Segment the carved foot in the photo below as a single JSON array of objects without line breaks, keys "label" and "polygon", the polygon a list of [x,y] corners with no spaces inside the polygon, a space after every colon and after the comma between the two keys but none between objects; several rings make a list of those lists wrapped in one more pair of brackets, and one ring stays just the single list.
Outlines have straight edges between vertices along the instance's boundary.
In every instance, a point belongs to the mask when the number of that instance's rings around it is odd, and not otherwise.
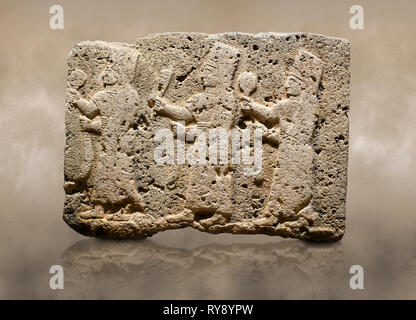
[{"label": "carved foot", "polygon": [[192,211],[188,210],[184,210],[183,212],[176,214],[168,215],[165,217],[167,222],[172,223],[191,222],[193,221],[194,217]]},{"label": "carved foot", "polygon": [[260,227],[267,226],[271,226],[275,225],[278,221],[278,218],[274,216],[271,215],[271,216],[266,217],[255,220],[253,222],[254,225]]},{"label": "carved foot", "polygon": [[137,193],[138,194],[134,194],[132,198],[133,198],[133,204],[128,204],[125,209],[131,213],[138,211],[144,211],[145,205],[144,201],[141,196]]},{"label": "carved foot", "polygon": [[301,217],[297,220],[293,221],[289,221],[282,223],[277,226],[276,230],[282,231],[286,234],[289,235],[300,233],[305,230],[309,227],[309,223],[308,222],[305,218]]},{"label": "carved foot", "polygon": [[79,214],[79,218],[84,219],[100,219],[105,217],[105,213],[103,208],[101,206],[97,206],[97,207],[88,211],[83,212]]},{"label": "carved foot", "polygon": [[299,212],[299,215],[305,218],[309,223],[309,225],[313,225],[314,223],[318,218],[319,214],[316,212],[314,210],[311,205],[309,205],[303,209]]},{"label": "carved foot", "polygon": [[114,214],[109,217],[107,217],[107,220],[112,221],[129,221],[131,219],[132,215],[128,213],[129,214],[126,214],[123,212],[120,211]]},{"label": "carved foot", "polygon": [[208,228],[214,225],[222,225],[226,223],[227,221],[227,219],[221,214],[217,213],[212,216],[212,217],[200,220],[199,223],[199,224],[205,228]]}]

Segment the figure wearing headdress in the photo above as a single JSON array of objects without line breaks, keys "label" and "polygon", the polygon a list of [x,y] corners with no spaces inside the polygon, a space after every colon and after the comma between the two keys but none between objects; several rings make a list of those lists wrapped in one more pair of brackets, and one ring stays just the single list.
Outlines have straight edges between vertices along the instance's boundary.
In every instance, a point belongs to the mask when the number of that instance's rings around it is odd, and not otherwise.
[{"label": "figure wearing headdress", "polygon": [[264,217],[255,222],[260,225],[269,225],[297,219],[301,217],[309,220],[314,213],[311,202],[312,198],[313,174],[313,155],[312,142],[313,130],[319,103],[316,96],[323,70],[323,63],[318,57],[304,50],[300,50],[293,64],[289,70],[285,85],[286,97],[271,107],[265,106],[248,99],[243,108],[243,112],[252,114],[257,119],[262,122],[271,121],[279,124],[279,143],[277,157],[277,166],[275,170],[265,211]]},{"label": "figure wearing headdress", "polygon": [[[143,210],[143,204],[142,199],[137,190],[133,162],[130,151],[125,148],[126,144],[124,140],[128,138],[130,123],[133,119],[133,113],[138,102],[138,94],[131,84],[132,72],[135,68],[138,53],[128,48],[120,48],[113,50],[107,58],[107,64],[101,76],[104,88],[94,94],[91,100],[78,97],[71,103],[81,111],[80,120],[82,131],[91,132],[99,135],[99,146],[97,150],[93,187],[90,195],[92,202],[96,205],[93,209],[81,213],[80,217],[85,219],[94,218],[101,218],[108,214],[120,213],[118,214],[131,213]],[[120,212],[114,212],[114,207]],[[92,166],[92,158],[89,165]]]},{"label": "figure wearing headdress", "polygon": [[[235,112],[237,104],[232,85],[233,80],[239,58],[239,52],[231,46],[221,43],[215,43],[209,52],[203,65],[200,74],[203,83],[204,91],[192,96],[186,101],[185,106],[179,106],[171,104],[165,99],[161,97],[156,97],[155,111],[176,121],[184,121],[188,128],[195,127],[205,132],[208,138],[208,129],[220,127],[229,130],[233,127],[235,120]],[[232,207],[231,195],[232,177],[228,165],[205,165],[197,164],[192,166],[186,193],[185,210],[181,213],[167,217],[168,222],[194,221],[194,214],[199,214],[203,217],[198,223],[206,228],[216,224],[223,224],[231,217]]]}]

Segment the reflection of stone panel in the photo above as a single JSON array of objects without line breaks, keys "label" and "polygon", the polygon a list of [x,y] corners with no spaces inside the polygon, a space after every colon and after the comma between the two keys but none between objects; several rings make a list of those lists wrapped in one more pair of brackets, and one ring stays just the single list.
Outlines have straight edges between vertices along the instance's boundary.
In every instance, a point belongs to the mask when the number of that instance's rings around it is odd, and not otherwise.
[{"label": "reflection of stone panel", "polygon": [[[310,34],[252,34],[229,33],[213,35],[194,33],[169,33],[140,38],[133,45],[99,42],[83,42],[76,45],[69,54],[66,120],[65,179],[66,196],[64,218],[71,227],[85,235],[118,238],[137,238],[149,236],[159,231],[189,226],[211,233],[259,233],[319,241],[339,240],[344,234],[347,173],[349,92],[349,43],[345,40]],[[225,157],[218,151],[219,164],[210,163],[209,144],[202,158],[206,163],[191,164],[185,155],[200,155],[200,142],[210,141],[211,129],[221,129],[230,134],[226,139]],[[240,137],[249,132],[250,141],[240,147],[252,155],[258,142],[262,143],[260,161],[252,164],[233,163],[232,152],[235,132]],[[154,138],[161,129],[170,130],[175,144],[172,152],[174,161],[162,164],[156,162],[157,142]],[[182,149],[186,159],[179,158]]]},{"label": "reflection of stone panel", "polygon": [[160,246],[150,240],[128,241],[104,241],[91,239],[80,241],[65,252],[62,261],[65,272],[65,289],[67,297],[86,297],[123,298],[135,298],[139,299],[176,298],[276,298],[293,297],[300,298],[329,297],[336,283],[347,276],[343,266],[343,249],[341,244],[325,244],[315,245],[302,242],[286,241],[277,243],[251,244],[208,245],[188,250]]}]

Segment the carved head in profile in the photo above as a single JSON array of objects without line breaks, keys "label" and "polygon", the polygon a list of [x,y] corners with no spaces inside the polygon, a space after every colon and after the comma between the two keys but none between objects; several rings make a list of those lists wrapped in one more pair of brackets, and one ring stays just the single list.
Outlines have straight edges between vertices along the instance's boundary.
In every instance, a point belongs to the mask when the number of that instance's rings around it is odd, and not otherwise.
[{"label": "carved head in profile", "polygon": [[114,66],[112,65],[112,61],[110,60],[105,69],[102,75],[103,83],[106,85],[114,85],[118,82],[119,78],[119,74],[114,70]]},{"label": "carved head in profile", "polygon": [[305,88],[304,83],[302,80],[292,74],[290,74],[286,81],[285,86],[286,93],[288,97],[293,96],[299,96],[304,88]]},{"label": "carved head in profile", "polygon": [[226,88],[232,87],[232,82],[236,69],[239,57],[239,52],[234,48],[228,45],[222,43],[216,42],[208,54],[207,59],[204,64],[201,71],[201,77],[204,87],[215,87],[219,85],[223,86]]},{"label": "carved head in profile", "polygon": [[108,61],[104,70],[102,74],[103,83],[106,85],[114,85],[117,83],[123,84],[133,81],[135,75],[138,56],[138,52],[136,50],[126,47],[126,48],[115,50],[117,51],[112,52],[108,58]]},{"label": "carved head in profile", "polygon": [[201,77],[204,87],[216,87],[219,81],[218,77],[216,73],[216,67],[212,65],[207,62],[208,63],[205,63],[201,72]]}]

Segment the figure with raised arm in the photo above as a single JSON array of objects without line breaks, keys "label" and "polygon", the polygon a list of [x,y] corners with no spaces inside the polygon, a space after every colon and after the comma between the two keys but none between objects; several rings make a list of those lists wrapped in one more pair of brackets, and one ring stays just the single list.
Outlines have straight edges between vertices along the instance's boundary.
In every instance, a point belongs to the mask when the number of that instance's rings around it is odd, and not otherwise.
[{"label": "figure with raised arm", "polygon": [[[181,121],[185,123],[188,129],[197,128],[208,136],[208,129],[215,128],[223,128],[228,131],[234,126],[237,103],[232,86],[234,76],[239,58],[239,53],[234,47],[221,43],[215,43],[208,54],[202,68],[200,75],[203,83],[204,91],[190,97],[183,106],[170,104],[164,97],[156,97],[154,109],[159,115],[166,116],[175,121]],[[229,164],[220,164],[215,165],[211,164],[196,164],[190,167],[190,175],[185,197],[185,210],[178,214],[169,215],[165,218],[170,222],[197,221],[204,229],[216,224],[225,224],[229,219],[232,213],[232,175]]]}]

